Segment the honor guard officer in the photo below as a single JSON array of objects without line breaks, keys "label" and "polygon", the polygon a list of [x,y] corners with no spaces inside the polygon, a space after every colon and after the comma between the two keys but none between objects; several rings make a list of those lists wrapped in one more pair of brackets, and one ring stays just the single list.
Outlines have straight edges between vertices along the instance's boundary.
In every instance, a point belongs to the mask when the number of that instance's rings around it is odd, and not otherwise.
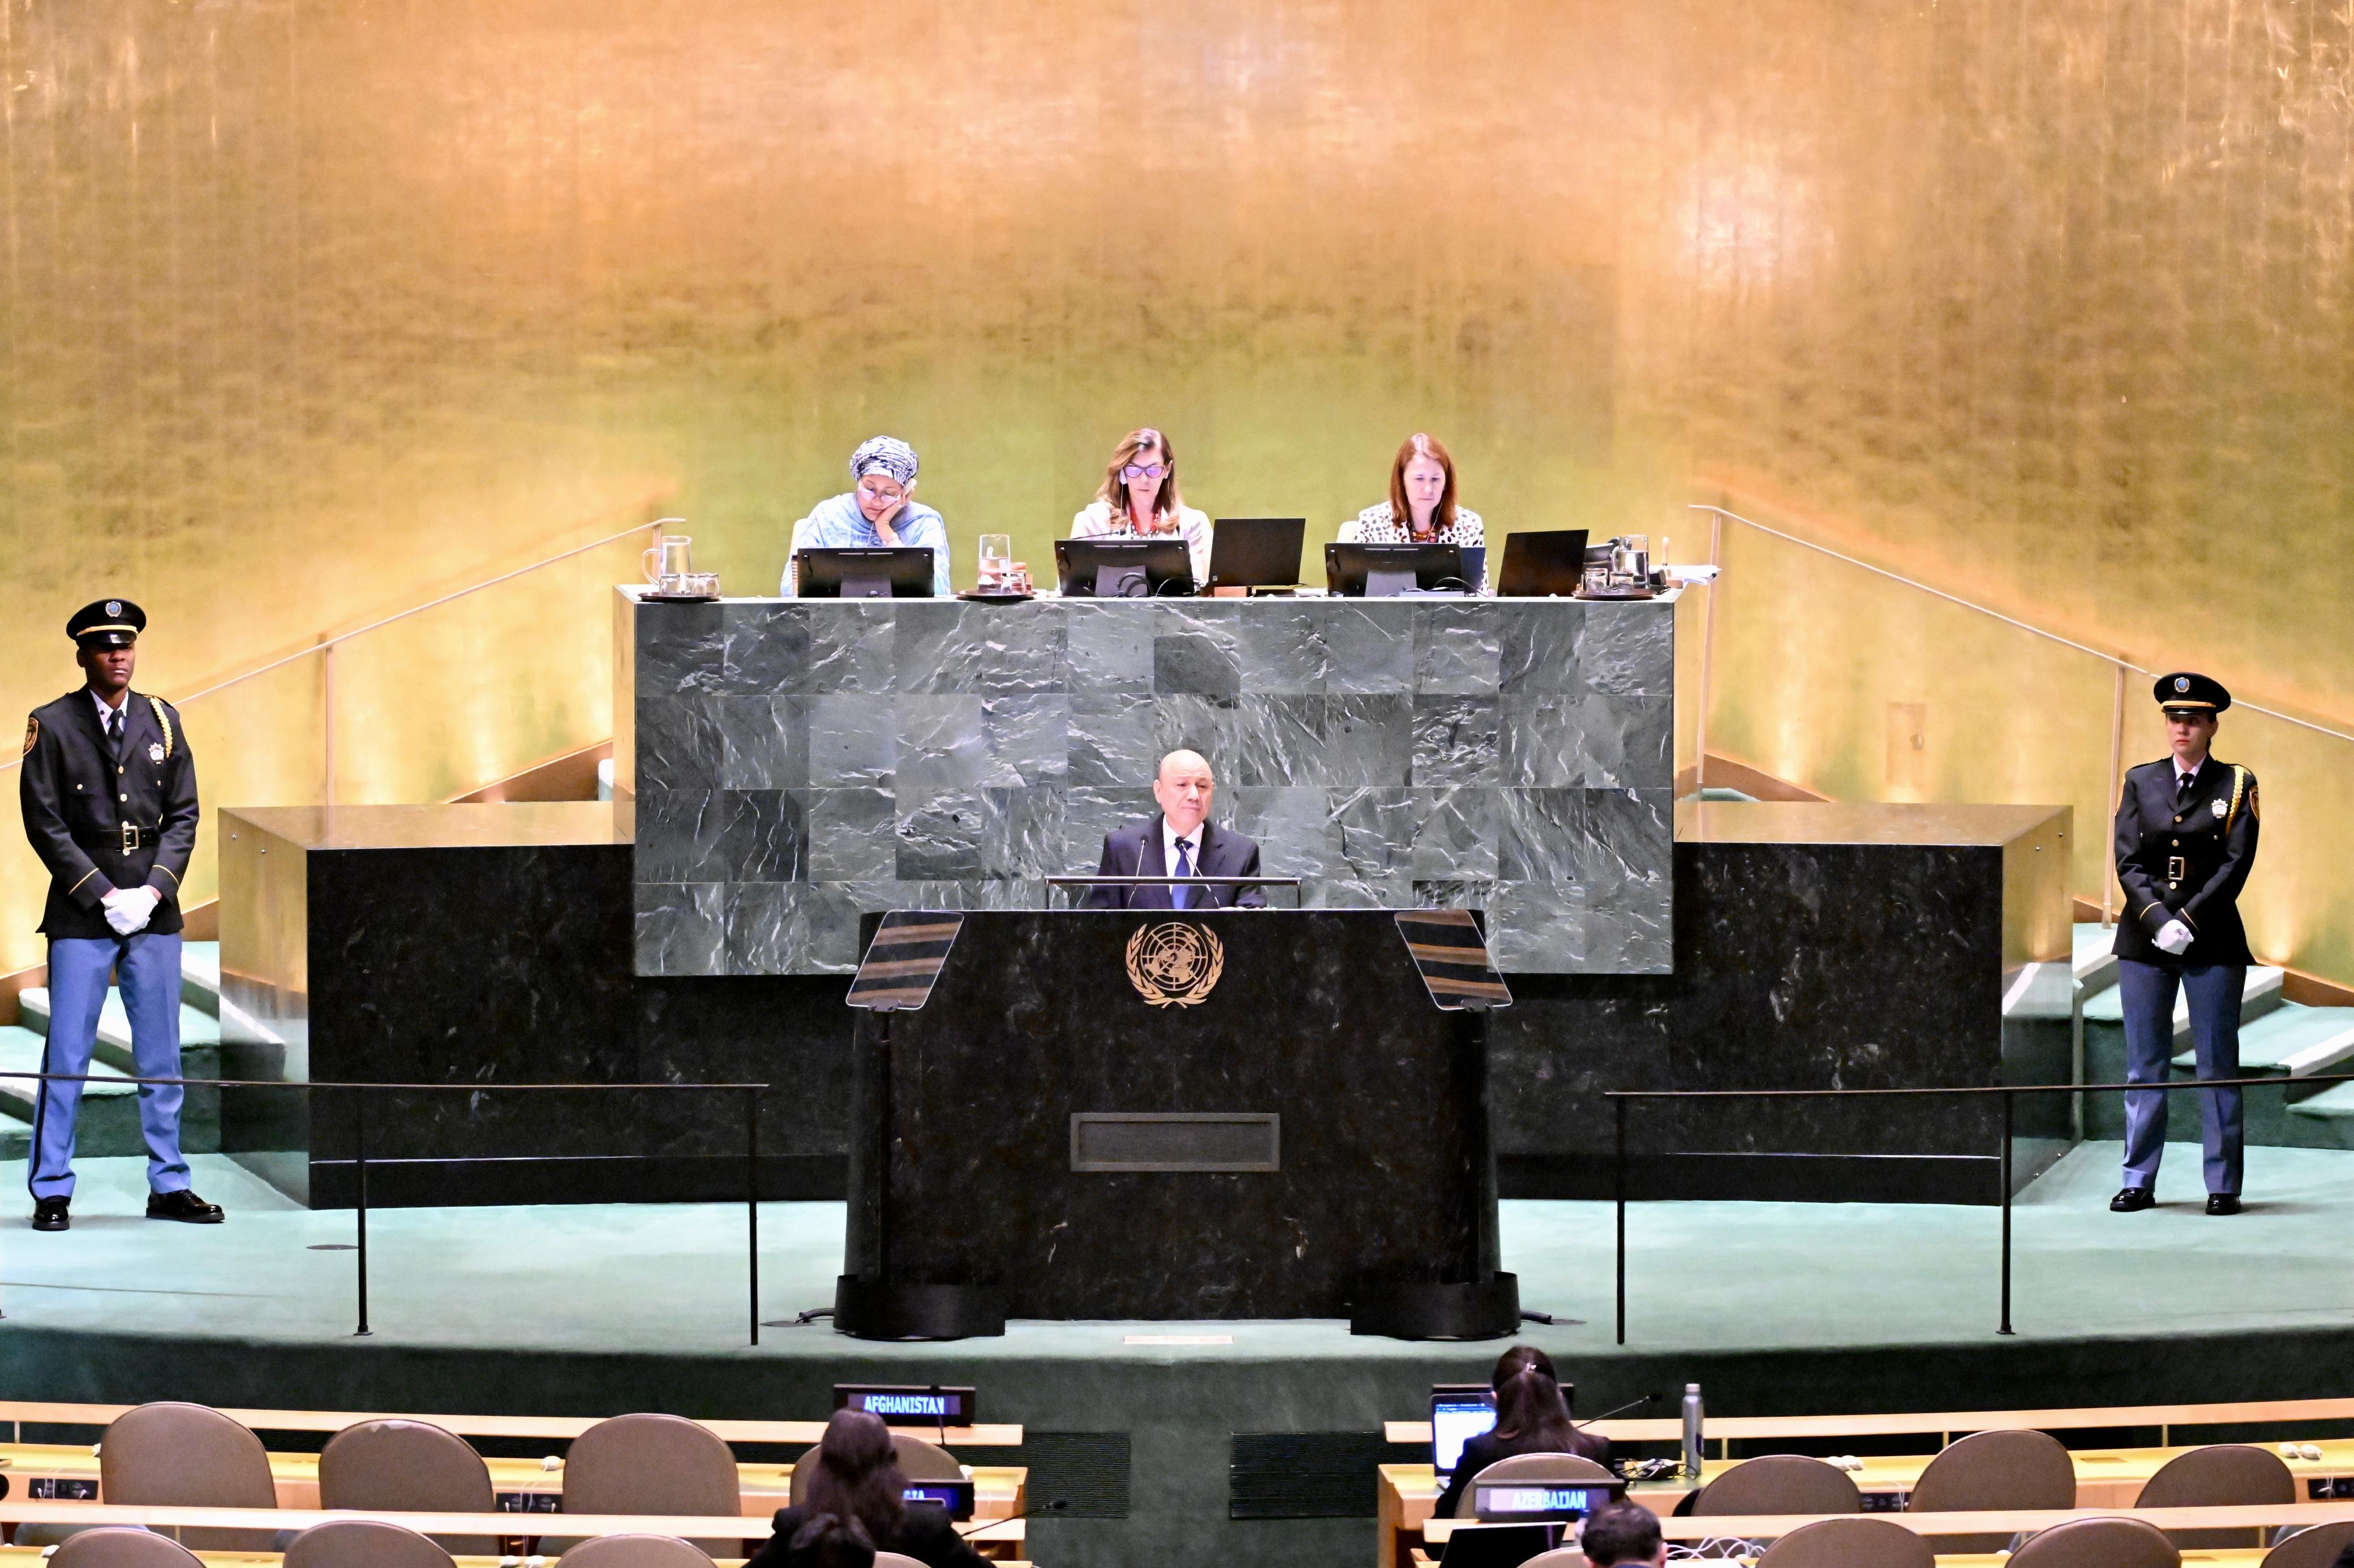
[{"label": "honor guard officer", "polygon": [[[2127,902],[2116,939],[2129,1083],[2165,1083],[2175,1050],[2173,1018],[2178,988],[2185,994],[2199,1078],[2239,1077],[2238,1034],[2245,971],[2253,960],[2235,902],[2253,866],[2259,823],[2257,781],[2248,768],[2214,760],[2209,750],[2231,695],[2219,682],[2191,672],[2159,677],[2153,694],[2162,708],[2172,756],[2128,770],[2115,820],[2115,868]],[[2202,1091],[2204,1171],[2210,1215],[2240,1213],[2243,1168],[2242,1091],[2235,1087]],[[2124,1186],[2109,1206],[2120,1213],[2150,1208],[2166,1137],[2169,1094],[2127,1091]]]},{"label": "honor guard officer", "polygon": [[[48,936],[50,1019],[43,1071],[71,1076],[88,1073],[111,976],[119,977],[140,1078],[178,1078],[182,930],[179,891],[195,840],[199,810],[195,772],[183,726],[171,705],[129,689],[144,612],[126,599],[105,599],[82,608],[66,624],[87,679],[83,687],[37,710],[28,720],[19,788],[27,837],[52,875],[40,930]],[[217,1224],[224,1212],[195,1195],[178,1140],[183,1089],[175,1085],[143,1085],[139,1092],[140,1118],[149,1156],[147,1217]],[[43,1080],[37,1106],[31,1179],[35,1230],[65,1231],[74,1183],[71,1163],[82,1082]]]}]

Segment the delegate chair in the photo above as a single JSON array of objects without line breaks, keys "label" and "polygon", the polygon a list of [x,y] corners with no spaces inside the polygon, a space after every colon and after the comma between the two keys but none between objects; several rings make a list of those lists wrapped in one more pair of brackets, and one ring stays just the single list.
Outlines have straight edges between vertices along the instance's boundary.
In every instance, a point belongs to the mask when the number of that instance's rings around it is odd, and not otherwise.
[{"label": "delegate chair", "polygon": [[1861,1513],[1861,1493],[1846,1473],[1818,1458],[1788,1455],[1757,1457],[1740,1463],[1708,1484],[1698,1494],[1690,1511],[1691,1516],[1795,1515],[1827,1515]]},{"label": "delegate chair", "polygon": [[[910,1481],[955,1480],[964,1478],[964,1467],[949,1451],[936,1444],[905,1433],[893,1432],[894,1456],[905,1478]],[[814,1469],[819,1448],[812,1446],[802,1454],[792,1467],[789,1481],[789,1503],[797,1506],[806,1500],[808,1477]]]},{"label": "delegate chair", "polygon": [[[2065,1448],[2047,1434],[2025,1430],[1995,1430],[1972,1433],[1954,1441],[1932,1459],[1911,1491],[1906,1506],[1907,1512],[1935,1512],[2073,1509],[2076,1503],[2073,1463]],[[1931,1542],[1937,1553],[1992,1552],[2007,1547],[2011,1532],[1935,1536]]]},{"label": "delegate chair", "polygon": [[2182,1555],[2162,1531],[2140,1520],[2120,1518],[2077,1520],[2052,1527],[2029,1537],[2008,1559],[2007,1568],[2179,1568]]},{"label": "delegate chair", "polygon": [[1617,1480],[1610,1471],[1579,1456],[1558,1454],[1530,1454],[1503,1457],[1481,1469],[1465,1489],[1456,1507],[1456,1518],[1475,1518],[1478,1489],[1480,1485],[1513,1482],[1559,1484]]},{"label": "delegate chair", "polygon": [[1860,1517],[1825,1520],[1807,1524],[1776,1540],[1759,1558],[1756,1568],[1935,1568],[1935,1553],[1926,1539],[1885,1518]]},{"label": "delegate chair", "polygon": [[[484,1514],[495,1510],[494,1489],[485,1463],[463,1438],[429,1423],[398,1419],[380,1419],[359,1423],[336,1434],[321,1452],[318,1467],[321,1508],[358,1512],[411,1511]],[[451,1537],[438,1542],[442,1552],[461,1555],[498,1556],[496,1541],[486,1537]]]},{"label": "delegate chair", "polygon": [[58,1547],[49,1559],[50,1568],[200,1568],[200,1561],[193,1553],[162,1535],[143,1529],[103,1527],[80,1531]]},{"label": "delegate chair", "polygon": [[[2296,1478],[2276,1454],[2249,1445],[2217,1445],[2192,1449],[2166,1463],[2145,1485],[2135,1502],[2136,1509],[2285,1504],[2298,1501]],[[2176,1547],[2187,1550],[2262,1547],[2265,1532],[2260,1528],[2168,1531]]]},{"label": "delegate chair", "polygon": [[2328,1522],[2282,1540],[2262,1561],[2262,1568],[2336,1568],[2342,1553],[2354,1548],[2354,1520]]},{"label": "delegate chair", "polygon": [[[1587,1568],[1587,1561],[1582,1552],[1574,1547],[1564,1547],[1546,1552],[1524,1563],[1521,1568]],[[878,1566],[882,1560],[878,1557]]]},{"label": "delegate chair", "polygon": [[[663,1414],[634,1414],[614,1417],[593,1425],[573,1441],[565,1460],[562,1509],[565,1513],[730,1517],[741,1514],[740,1486],[734,1454],[724,1441],[695,1422]],[[695,1542],[705,1555],[742,1555],[740,1542]]]},{"label": "delegate chair", "polygon": [[[260,1440],[244,1425],[208,1407],[185,1403],[154,1403],[128,1411],[107,1426],[100,1447],[101,1493],[109,1504],[275,1510],[278,1502],[269,1457]],[[274,1551],[277,1531],[190,1527],[172,1531],[191,1551]]]},{"label": "delegate chair", "polygon": [[393,1523],[366,1520],[328,1521],[300,1531],[288,1542],[281,1568],[454,1568],[451,1554],[425,1536]]},{"label": "delegate chair", "polygon": [[893,1552],[877,1551],[873,1559],[873,1568],[927,1568],[920,1560]]},{"label": "delegate chair", "polygon": [[[558,1561],[558,1568],[713,1568],[712,1557],[690,1542],[672,1537],[641,1534],[624,1534],[588,1540],[565,1552]],[[742,1543],[731,1543],[731,1556],[744,1551]]]}]

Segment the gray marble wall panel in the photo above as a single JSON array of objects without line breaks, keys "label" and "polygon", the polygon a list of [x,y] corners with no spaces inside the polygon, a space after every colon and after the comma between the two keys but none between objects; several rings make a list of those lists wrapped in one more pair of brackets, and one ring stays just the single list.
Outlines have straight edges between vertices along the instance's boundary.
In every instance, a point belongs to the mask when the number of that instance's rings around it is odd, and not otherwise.
[{"label": "gray marble wall panel", "polygon": [[1221,780],[1216,817],[1261,842],[1267,870],[1304,879],[1274,901],[1310,907],[1450,906],[1485,908],[1500,968],[1521,973],[1665,973],[1670,969],[1674,648],[1671,604],[1544,600],[1376,601],[1306,599],[1157,602],[1046,599],[1003,608],[953,601],[731,600],[720,605],[639,604],[634,610],[637,969],[643,975],[823,974],[854,967],[858,914],[890,907],[1037,908],[1045,874],[1093,870],[1105,832],[1154,810],[1149,784],[1160,756],[1182,746],[1210,757]]}]

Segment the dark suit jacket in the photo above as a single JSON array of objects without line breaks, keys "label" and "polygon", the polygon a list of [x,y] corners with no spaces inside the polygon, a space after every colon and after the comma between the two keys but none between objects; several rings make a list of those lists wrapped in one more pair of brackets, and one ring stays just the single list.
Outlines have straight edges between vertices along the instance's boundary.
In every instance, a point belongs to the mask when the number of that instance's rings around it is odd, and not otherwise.
[{"label": "dark suit jacket", "polygon": [[1567,1452],[1608,1468],[1611,1449],[1606,1439],[1584,1430],[1575,1431],[1567,1449],[1558,1449],[1530,1437],[1507,1439],[1498,1437],[1492,1430],[1467,1440],[1447,1488],[1435,1506],[1433,1518],[1453,1518],[1458,1503],[1479,1471],[1501,1459],[1529,1453]]},{"label": "dark suit jacket", "polygon": [[[902,1529],[889,1540],[876,1540],[877,1548],[915,1558],[933,1568],[986,1568],[987,1560],[959,1536],[945,1510],[931,1505],[915,1504],[908,1506]],[[774,1534],[748,1562],[746,1568],[795,1568],[796,1561],[790,1550],[791,1538],[811,1517],[805,1507],[778,1510],[773,1520]]]},{"label": "dark suit jacket", "polygon": [[[182,930],[179,889],[193,849],[198,818],[196,781],[185,731],[172,705],[133,691],[125,696],[125,746],[119,765],[110,748],[86,687],[35,710],[28,722],[20,782],[20,803],[27,837],[52,877],[39,930],[52,938],[111,938],[101,899],[108,891],[147,885],[162,895],[145,929],[164,935]],[[141,830],[137,848],[124,852],[124,825]]]},{"label": "dark suit jacket", "polygon": [[[2128,769],[2114,823],[2116,871],[2126,902],[2113,950],[2118,958],[2155,964],[2247,966],[2253,962],[2236,900],[2253,867],[2260,827],[2256,779],[2251,771],[2211,758],[2201,764],[2187,800],[2177,803],[2171,758]],[[2191,929],[2195,939],[2181,956],[2168,956],[2153,940],[2168,920],[2178,916]]]},{"label": "dark suit jacket", "polygon": [[[1161,814],[1126,824],[1106,836],[1097,875],[1171,875],[1163,853]],[[1259,872],[1259,849],[1254,840],[1204,821],[1194,871],[1200,876],[1252,876]],[[1096,908],[1173,909],[1168,886],[1099,887],[1090,890],[1087,905]],[[1189,890],[1189,909],[1237,906],[1263,907],[1267,902],[1262,889],[1246,885],[1204,883]]]}]

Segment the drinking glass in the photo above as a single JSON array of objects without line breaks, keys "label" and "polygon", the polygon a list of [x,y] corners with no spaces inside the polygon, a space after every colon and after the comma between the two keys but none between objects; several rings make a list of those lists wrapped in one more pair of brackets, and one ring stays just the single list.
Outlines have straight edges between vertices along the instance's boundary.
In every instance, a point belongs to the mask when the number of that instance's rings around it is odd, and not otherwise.
[{"label": "drinking glass", "polygon": [[979,538],[979,588],[984,591],[995,591],[1002,586],[1011,560],[1011,535],[1001,534],[983,534]]}]

